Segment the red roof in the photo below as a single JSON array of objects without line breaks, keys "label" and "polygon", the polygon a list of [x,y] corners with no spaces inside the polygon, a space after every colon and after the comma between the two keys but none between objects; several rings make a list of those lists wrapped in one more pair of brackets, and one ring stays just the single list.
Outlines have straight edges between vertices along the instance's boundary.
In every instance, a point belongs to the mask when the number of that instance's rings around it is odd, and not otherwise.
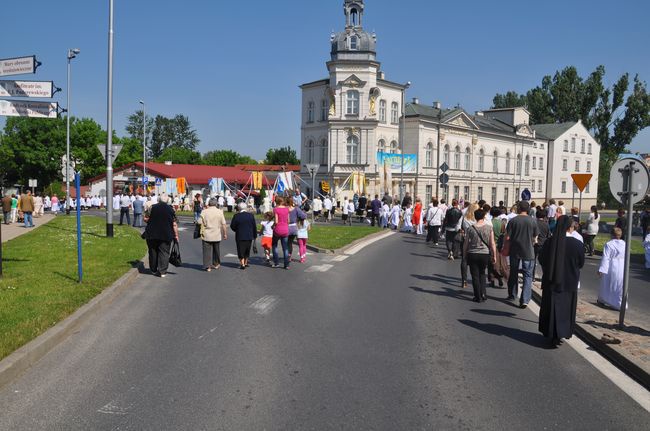
[{"label": "red roof", "polygon": [[301,168],[300,165],[266,165],[261,164],[257,165],[238,165],[234,166],[245,171],[250,171],[273,172],[282,172],[283,170],[288,171],[299,172]]}]

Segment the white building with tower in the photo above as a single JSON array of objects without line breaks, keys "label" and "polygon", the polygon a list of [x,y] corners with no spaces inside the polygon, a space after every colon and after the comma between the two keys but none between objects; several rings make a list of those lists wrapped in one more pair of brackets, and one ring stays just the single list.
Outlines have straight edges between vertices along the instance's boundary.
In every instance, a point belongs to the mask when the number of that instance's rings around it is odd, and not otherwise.
[{"label": "white building with tower", "polygon": [[[341,198],[346,194],[358,193],[399,195],[399,185],[402,180],[405,190],[428,201],[433,196],[471,200],[483,199],[492,204],[504,201],[506,205],[514,203],[525,188],[530,191],[533,199],[539,203],[552,198],[564,200],[570,206],[574,189],[571,173],[592,173],[593,177],[583,196],[584,206],[594,204],[596,200],[600,146],[580,122],[557,124],[530,125],[526,108],[491,109],[471,114],[459,107],[445,108],[438,103],[422,104],[416,99],[404,105],[404,95],[408,85],[388,81],[376,57],[376,36],[363,30],[364,0],[344,0],[345,30],[331,35],[331,58],[326,64],[330,77],[302,85],[301,164],[320,164],[317,182]],[[440,182],[440,165],[447,163],[449,181],[445,188]],[[404,169],[400,166],[403,139]]]}]

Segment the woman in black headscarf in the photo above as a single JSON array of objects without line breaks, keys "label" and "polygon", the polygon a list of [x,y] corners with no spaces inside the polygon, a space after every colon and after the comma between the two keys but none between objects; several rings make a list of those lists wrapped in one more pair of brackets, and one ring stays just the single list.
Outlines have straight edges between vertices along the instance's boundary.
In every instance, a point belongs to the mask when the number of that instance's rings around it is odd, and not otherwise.
[{"label": "woman in black headscarf", "polygon": [[539,319],[539,331],[550,340],[553,346],[561,344],[561,338],[567,339],[572,337],[575,324],[577,301],[577,292],[580,276],[580,270],[584,265],[585,260],[583,243],[571,236],[573,229],[573,222],[570,216],[562,216],[557,220],[555,235],[545,243],[538,258],[543,269],[542,286],[542,300]]}]

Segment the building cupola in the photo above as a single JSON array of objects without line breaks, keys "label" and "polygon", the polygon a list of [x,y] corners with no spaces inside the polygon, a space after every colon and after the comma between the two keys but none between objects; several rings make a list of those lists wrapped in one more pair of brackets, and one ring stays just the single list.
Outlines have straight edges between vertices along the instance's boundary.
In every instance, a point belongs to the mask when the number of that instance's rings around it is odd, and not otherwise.
[{"label": "building cupola", "polygon": [[332,34],[331,39],[331,56],[333,61],[340,60],[367,60],[374,61],[376,57],[376,35],[368,33],[364,31],[362,25],[364,10],[364,4],[363,0],[344,0],[345,28],[343,32]]}]

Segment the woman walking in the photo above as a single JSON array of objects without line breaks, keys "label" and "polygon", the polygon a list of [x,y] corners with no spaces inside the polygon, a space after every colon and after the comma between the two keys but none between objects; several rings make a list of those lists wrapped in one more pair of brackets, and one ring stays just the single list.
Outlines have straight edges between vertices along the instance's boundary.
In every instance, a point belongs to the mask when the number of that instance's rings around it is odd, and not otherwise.
[{"label": "woman walking", "polygon": [[218,269],[220,266],[220,242],[227,239],[227,224],[222,210],[218,208],[218,199],[214,198],[209,200],[208,207],[202,211],[199,220],[201,227],[202,250],[203,260],[203,268],[209,272],[213,269]]},{"label": "woman walking", "polygon": [[440,229],[442,224],[443,216],[443,211],[439,207],[439,203],[437,199],[433,197],[430,207],[427,212],[426,216],[427,230],[427,237],[426,242],[432,242],[434,246],[438,246]]},{"label": "woman walking", "polygon": [[487,269],[490,262],[494,263],[496,258],[496,248],[492,225],[485,222],[485,212],[481,209],[477,209],[474,213],[475,223],[468,228],[465,234],[465,239],[463,251],[463,260],[469,264],[474,294],[474,302],[483,302],[487,300],[486,292],[487,278]]},{"label": "woman walking", "polygon": [[279,267],[279,259],[277,251],[277,245],[279,241],[282,247],[284,259],[284,269],[289,269],[288,239],[289,233],[289,210],[285,205],[285,199],[278,195],[275,199],[276,206],[273,210],[274,216],[274,224],[272,244],[273,264],[273,268]]},{"label": "woman walking", "polygon": [[293,248],[294,242],[297,238],[298,224],[298,219],[307,217],[305,213],[301,209],[297,207],[292,199],[288,199],[286,202],[288,207],[289,213],[289,222],[288,226],[289,232],[287,247],[288,245],[289,260],[290,262],[293,254]]},{"label": "woman walking", "polygon": [[201,194],[197,193],[194,198],[193,203],[194,218],[194,222],[197,223],[200,219],[201,213],[203,209],[203,199]]},{"label": "woman walking", "polygon": [[148,222],[143,235],[147,242],[149,257],[149,266],[152,274],[162,277],[166,277],[169,261],[172,241],[178,241],[178,229],[175,215],[173,210],[168,204],[168,195],[162,195],[159,203],[152,206]]},{"label": "woman walking", "polygon": [[495,287],[494,283],[494,279],[497,280],[499,288],[504,287],[504,277],[507,283],[509,271],[508,257],[502,255],[501,252],[505,238],[506,228],[506,219],[500,217],[501,215],[501,211],[497,206],[491,209],[492,220],[491,221],[497,252],[493,261],[494,263],[489,265],[490,279],[491,279],[492,287]]},{"label": "woman walking", "polygon": [[622,240],[623,231],[619,228],[614,228],[612,232],[612,240],[606,243],[604,249],[600,267],[598,273],[601,278],[601,284],[597,301],[601,305],[620,310],[622,301],[623,289],[625,246],[625,241]]},{"label": "woman walking", "polygon": [[309,230],[311,230],[311,226],[310,222],[304,217],[298,219],[298,230],[297,235],[299,247],[300,255],[300,262],[303,263],[306,261],[307,249],[307,242],[309,234]]},{"label": "woman walking", "polygon": [[574,330],[577,304],[577,293],[580,276],[580,271],[585,261],[583,244],[572,236],[573,228],[573,219],[569,216],[563,215],[556,220],[555,233],[546,243],[540,254],[539,259],[543,269],[542,286],[542,299],[539,318],[539,331],[551,342],[552,347],[561,344],[561,340],[571,338]]},{"label": "woman walking", "polygon": [[[477,204],[473,203],[474,204],[470,204],[465,215],[462,220],[461,225],[461,232],[456,236],[456,240],[458,240],[461,244],[461,250],[464,250],[466,240],[466,236],[469,229],[475,224],[476,224],[475,213],[479,208]],[[467,276],[468,264],[465,253],[461,254],[461,271],[462,287],[466,289],[468,285],[467,280]]]},{"label": "woman walking", "polygon": [[416,202],[412,218],[412,223],[415,229],[416,235],[420,235],[423,233],[422,224],[422,204],[420,198],[416,198]]},{"label": "woman walking", "polygon": [[599,231],[599,224],[600,218],[597,207],[595,205],[591,207],[591,211],[587,223],[586,233],[584,236],[586,252],[590,256],[594,256],[594,246],[593,242]]},{"label": "woman walking", "polygon": [[231,228],[235,233],[236,244],[238,257],[240,261],[240,269],[244,270],[245,268],[249,266],[249,259],[253,241],[255,241],[257,234],[257,227],[254,215],[248,211],[248,206],[244,201],[238,204],[238,211],[231,221]]}]

